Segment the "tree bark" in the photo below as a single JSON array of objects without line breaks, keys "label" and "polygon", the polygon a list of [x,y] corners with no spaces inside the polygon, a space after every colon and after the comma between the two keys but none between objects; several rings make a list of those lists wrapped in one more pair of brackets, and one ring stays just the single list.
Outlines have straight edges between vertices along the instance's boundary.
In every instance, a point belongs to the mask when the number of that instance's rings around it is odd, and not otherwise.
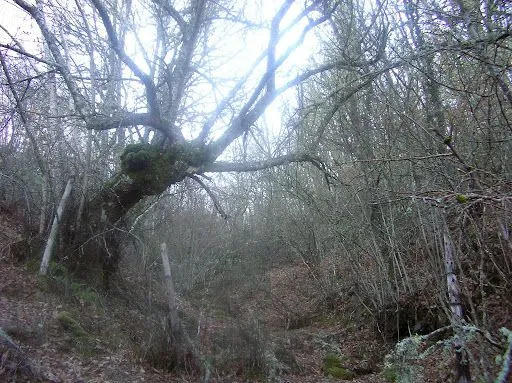
[{"label": "tree bark", "polygon": [[72,187],[73,187],[74,177],[72,176],[68,181],[65,190],[58,207],[52,226],[42,260],[40,267],[40,275],[46,275],[47,273],[48,267],[55,243],[55,240],[57,236],[59,224],[61,220],[66,204],[71,193]]},{"label": "tree bark", "polygon": [[48,186],[46,180],[47,177],[45,173],[42,176],[41,185],[42,193],[41,204],[40,213],[39,226],[39,230],[38,230],[40,237],[44,234],[46,226],[46,215],[48,191]]},{"label": "tree bark", "polygon": [[448,228],[445,228],[443,233],[444,255],[447,284],[447,290],[452,314],[451,321],[455,333],[454,350],[455,351],[457,383],[471,383],[471,378],[469,360],[464,343],[464,335],[461,328],[463,321],[463,312],[458,281],[454,269],[454,252],[453,245],[448,232]]},{"label": "tree bark", "polygon": [[168,300],[169,316],[171,324],[171,331],[173,335],[178,331],[180,327],[179,322],[179,318],[177,312],[176,298],[176,294],[172,277],[167,247],[166,243],[162,241],[161,246],[161,255],[164,272],[164,278],[165,278],[168,296]]}]

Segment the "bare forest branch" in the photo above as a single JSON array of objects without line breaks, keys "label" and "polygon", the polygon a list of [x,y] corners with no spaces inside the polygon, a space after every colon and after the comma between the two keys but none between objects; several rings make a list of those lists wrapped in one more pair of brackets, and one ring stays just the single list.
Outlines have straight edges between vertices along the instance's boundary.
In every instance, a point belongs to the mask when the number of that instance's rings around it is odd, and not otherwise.
[{"label": "bare forest branch", "polygon": [[[14,98],[16,104],[16,108],[25,128],[25,130],[28,136],[33,149],[35,158],[38,165],[42,174],[47,174],[48,171],[45,162],[38,146],[37,141],[35,137],[29,124],[29,119],[27,116],[25,109],[23,105],[23,100],[18,93],[15,86],[12,78],[9,72],[4,56],[2,52],[0,52],[0,63],[6,78],[8,86]],[[30,81],[28,81],[26,87],[28,88],[30,85]]]},{"label": "bare forest branch", "polygon": [[245,162],[230,162],[218,161],[206,165],[198,171],[198,174],[206,173],[237,172],[250,172],[257,171],[279,166],[287,165],[293,163],[307,162],[311,163],[316,167],[321,169],[325,168],[322,160],[312,155],[305,153],[292,153],[264,160]]},{"label": "bare forest branch", "polygon": [[[150,113],[125,113],[120,115],[110,116],[103,116],[99,115],[94,117],[89,118],[86,125],[88,129],[100,131],[105,130],[118,129],[116,128],[124,127],[140,125],[148,126],[152,126],[152,119]],[[158,130],[165,134],[165,130],[159,128]]]},{"label": "bare forest branch", "polygon": [[32,54],[24,50],[25,49],[18,48],[9,44],[6,44],[0,43],[0,47],[4,48],[11,51],[18,53],[24,56],[32,59],[38,62],[40,62],[52,67],[58,67],[58,64],[55,63],[44,59],[34,54]]},{"label": "bare forest branch", "polygon": [[133,60],[126,53],[117,36],[107,11],[101,0],[91,0],[99,14],[108,35],[111,45],[113,49],[119,57],[128,67],[141,81],[145,87],[150,119],[151,124],[147,124],[156,128],[160,131],[166,132],[167,128],[162,125],[160,109],[156,88],[151,77],[142,71]]},{"label": "bare forest branch", "polygon": [[79,90],[79,88],[74,79],[59,48],[59,43],[57,39],[47,26],[46,20],[40,4],[36,6],[32,6],[23,0],[14,0],[16,4],[29,13],[36,22],[37,23],[53,57],[71,95],[78,113],[83,118],[90,113],[86,100]]},{"label": "bare forest branch", "polygon": [[204,189],[212,201],[214,205],[215,208],[222,217],[223,219],[227,220],[229,217],[222,207],[222,206],[219,200],[215,194],[208,185],[205,184],[198,176],[194,175],[189,175],[189,178],[193,179],[196,182]]},{"label": "bare forest branch", "polygon": [[[330,13],[313,21],[311,20],[303,29],[300,35],[275,62],[271,59],[274,63],[273,67],[268,68],[253,92],[231,124],[225,131],[222,136],[208,146],[209,154],[212,158],[216,158],[236,139],[246,132],[251,126],[263,113],[266,109],[278,96],[295,84],[290,82],[288,85],[277,90],[273,87],[275,75],[277,70],[297,48],[303,41],[307,33],[317,26],[325,22],[330,17]],[[270,91],[265,91],[269,81],[271,85]],[[334,12],[335,8],[330,11]],[[308,16],[305,13],[304,17]]]}]

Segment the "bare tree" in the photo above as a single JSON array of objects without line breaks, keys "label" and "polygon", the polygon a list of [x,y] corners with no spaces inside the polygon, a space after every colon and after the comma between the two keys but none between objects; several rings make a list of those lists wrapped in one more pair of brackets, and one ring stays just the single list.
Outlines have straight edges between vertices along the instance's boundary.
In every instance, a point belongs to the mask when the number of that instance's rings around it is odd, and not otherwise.
[{"label": "bare tree", "polygon": [[[91,8],[78,1],[68,9],[40,2],[34,6],[23,0],[14,0],[15,4],[28,13],[37,24],[51,54],[53,63],[41,60],[59,74],[72,101],[74,113],[80,126],[91,131],[117,130],[123,136],[139,135],[140,142],[125,147],[121,155],[121,169],[85,202],[79,204],[77,223],[68,232],[68,244],[79,252],[98,255],[104,262],[106,280],[118,261],[115,225],[144,196],[161,194],[167,187],[190,177],[200,182],[198,177],[207,172],[252,171],[294,162],[319,162],[313,151],[292,152],[254,162],[226,162],[217,160],[231,143],[250,132],[253,125],[275,99],[292,87],[334,66],[330,64],[313,68],[283,82],[279,75],[303,40],[312,29],[328,20],[339,3],[315,0],[301,5],[291,0],[284,1],[264,30],[267,41],[260,54],[255,56],[247,72],[239,77],[229,89],[216,90],[218,80],[213,77],[217,45],[223,42],[213,41],[216,32],[230,22],[232,28],[240,28],[242,39],[247,28],[257,28],[232,14],[243,12],[243,7],[204,0],[194,0],[180,6],[164,1],[147,1],[136,6],[129,1],[111,6],[100,0],[93,0]],[[156,27],[156,39],[149,44],[144,43],[145,36],[138,29],[137,20],[150,19]],[[112,97],[119,97],[120,88],[134,82],[139,85],[130,87],[137,95],[137,89],[143,89],[134,106],[131,98],[112,104]],[[69,18],[73,13],[78,14],[74,25],[86,34],[70,30],[68,37],[59,33],[59,18]],[[102,91],[96,68],[103,62],[112,64],[111,78],[105,80],[107,91]],[[213,95],[220,94],[217,102],[213,96],[204,104],[199,95],[207,87]],[[32,60],[37,57],[13,46],[4,46]],[[298,30],[289,45],[283,48],[283,38],[291,36],[291,29]],[[88,55],[90,78],[84,78],[81,68],[86,65]],[[138,47],[138,54],[127,42],[127,34]],[[111,53],[97,61],[100,49]],[[88,178],[84,175],[83,187],[88,188]],[[101,19],[101,28],[95,21]],[[204,112],[199,113],[196,104]],[[142,55],[144,66],[139,59]]]}]

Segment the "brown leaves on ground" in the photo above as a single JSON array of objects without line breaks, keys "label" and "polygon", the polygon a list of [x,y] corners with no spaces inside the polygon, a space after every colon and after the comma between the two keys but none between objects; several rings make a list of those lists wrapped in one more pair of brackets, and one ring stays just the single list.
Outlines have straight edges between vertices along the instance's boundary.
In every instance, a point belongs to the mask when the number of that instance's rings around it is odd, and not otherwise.
[{"label": "brown leaves on ground", "polygon": [[[72,286],[62,285],[64,291],[59,291],[46,279],[39,278],[34,270],[37,265],[37,258],[21,262],[8,251],[9,246],[22,240],[20,235],[21,229],[8,215],[0,214],[0,229],[4,234],[0,240],[3,251],[0,260],[0,326],[13,340],[38,374],[40,379],[21,374],[14,374],[6,369],[1,371],[0,380],[8,382],[30,381],[87,383],[144,382],[198,382],[201,377],[178,373],[167,373],[144,364],[133,350],[133,337],[142,336],[135,332],[136,325],[128,320],[140,315],[121,303],[121,299],[110,297],[101,304],[88,302],[72,293]],[[231,326],[250,322],[256,314],[265,327],[265,346],[272,348],[281,361],[279,365],[293,365],[275,372],[282,383],[332,382],[339,381],[325,376],[322,367],[324,356],[335,348],[342,355],[344,365],[359,375],[352,382],[384,382],[378,373],[383,347],[369,328],[361,325],[347,307],[341,307],[337,310],[325,309],[326,296],[318,275],[304,263],[271,270],[265,277],[266,291],[255,289],[245,290],[233,285],[229,292],[229,312],[217,309],[212,311],[194,308],[184,300],[182,310],[190,315],[203,316],[201,320],[208,325],[202,331],[211,335],[201,338],[203,352],[213,352],[212,343],[216,334],[232,332]],[[213,372],[210,382],[258,382],[258,377],[248,378],[242,371]],[[75,339],[59,320],[63,312],[75,319],[85,330],[86,336]],[[251,326],[238,329],[242,335],[251,330]],[[337,304],[346,305],[342,298]],[[0,355],[7,355],[4,350],[0,350]],[[237,366],[235,358],[231,366]]]}]

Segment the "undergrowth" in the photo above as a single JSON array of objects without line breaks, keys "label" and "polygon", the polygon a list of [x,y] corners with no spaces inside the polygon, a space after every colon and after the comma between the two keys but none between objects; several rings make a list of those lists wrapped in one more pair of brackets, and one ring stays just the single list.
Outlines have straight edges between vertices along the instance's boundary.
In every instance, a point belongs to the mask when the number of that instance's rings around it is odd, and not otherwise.
[{"label": "undergrowth", "polygon": [[[439,368],[453,365],[454,348],[457,343],[462,343],[464,352],[469,355],[469,361],[472,371],[473,379],[478,382],[483,381],[491,381],[489,370],[494,372],[496,377],[493,381],[497,383],[507,383],[511,370],[512,338],[512,331],[501,327],[500,332],[504,339],[500,345],[487,334],[482,333],[479,329],[473,326],[462,326],[458,333],[454,333],[450,336],[432,343],[429,338],[431,334],[421,336],[415,335],[404,339],[396,344],[394,350],[385,356],[382,375],[389,383],[420,383],[425,381],[425,365],[432,362],[431,357],[437,358],[436,366]],[[479,361],[474,351],[477,345],[481,347],[487,343],[493,348],[487,347],[488,353],[498,348],[505,351],[494,355],[495,366],[480,366]],[[462,342],[458,341],[458,337],[463,337]],[[440,357],[443,363],[438,362]]]}]

